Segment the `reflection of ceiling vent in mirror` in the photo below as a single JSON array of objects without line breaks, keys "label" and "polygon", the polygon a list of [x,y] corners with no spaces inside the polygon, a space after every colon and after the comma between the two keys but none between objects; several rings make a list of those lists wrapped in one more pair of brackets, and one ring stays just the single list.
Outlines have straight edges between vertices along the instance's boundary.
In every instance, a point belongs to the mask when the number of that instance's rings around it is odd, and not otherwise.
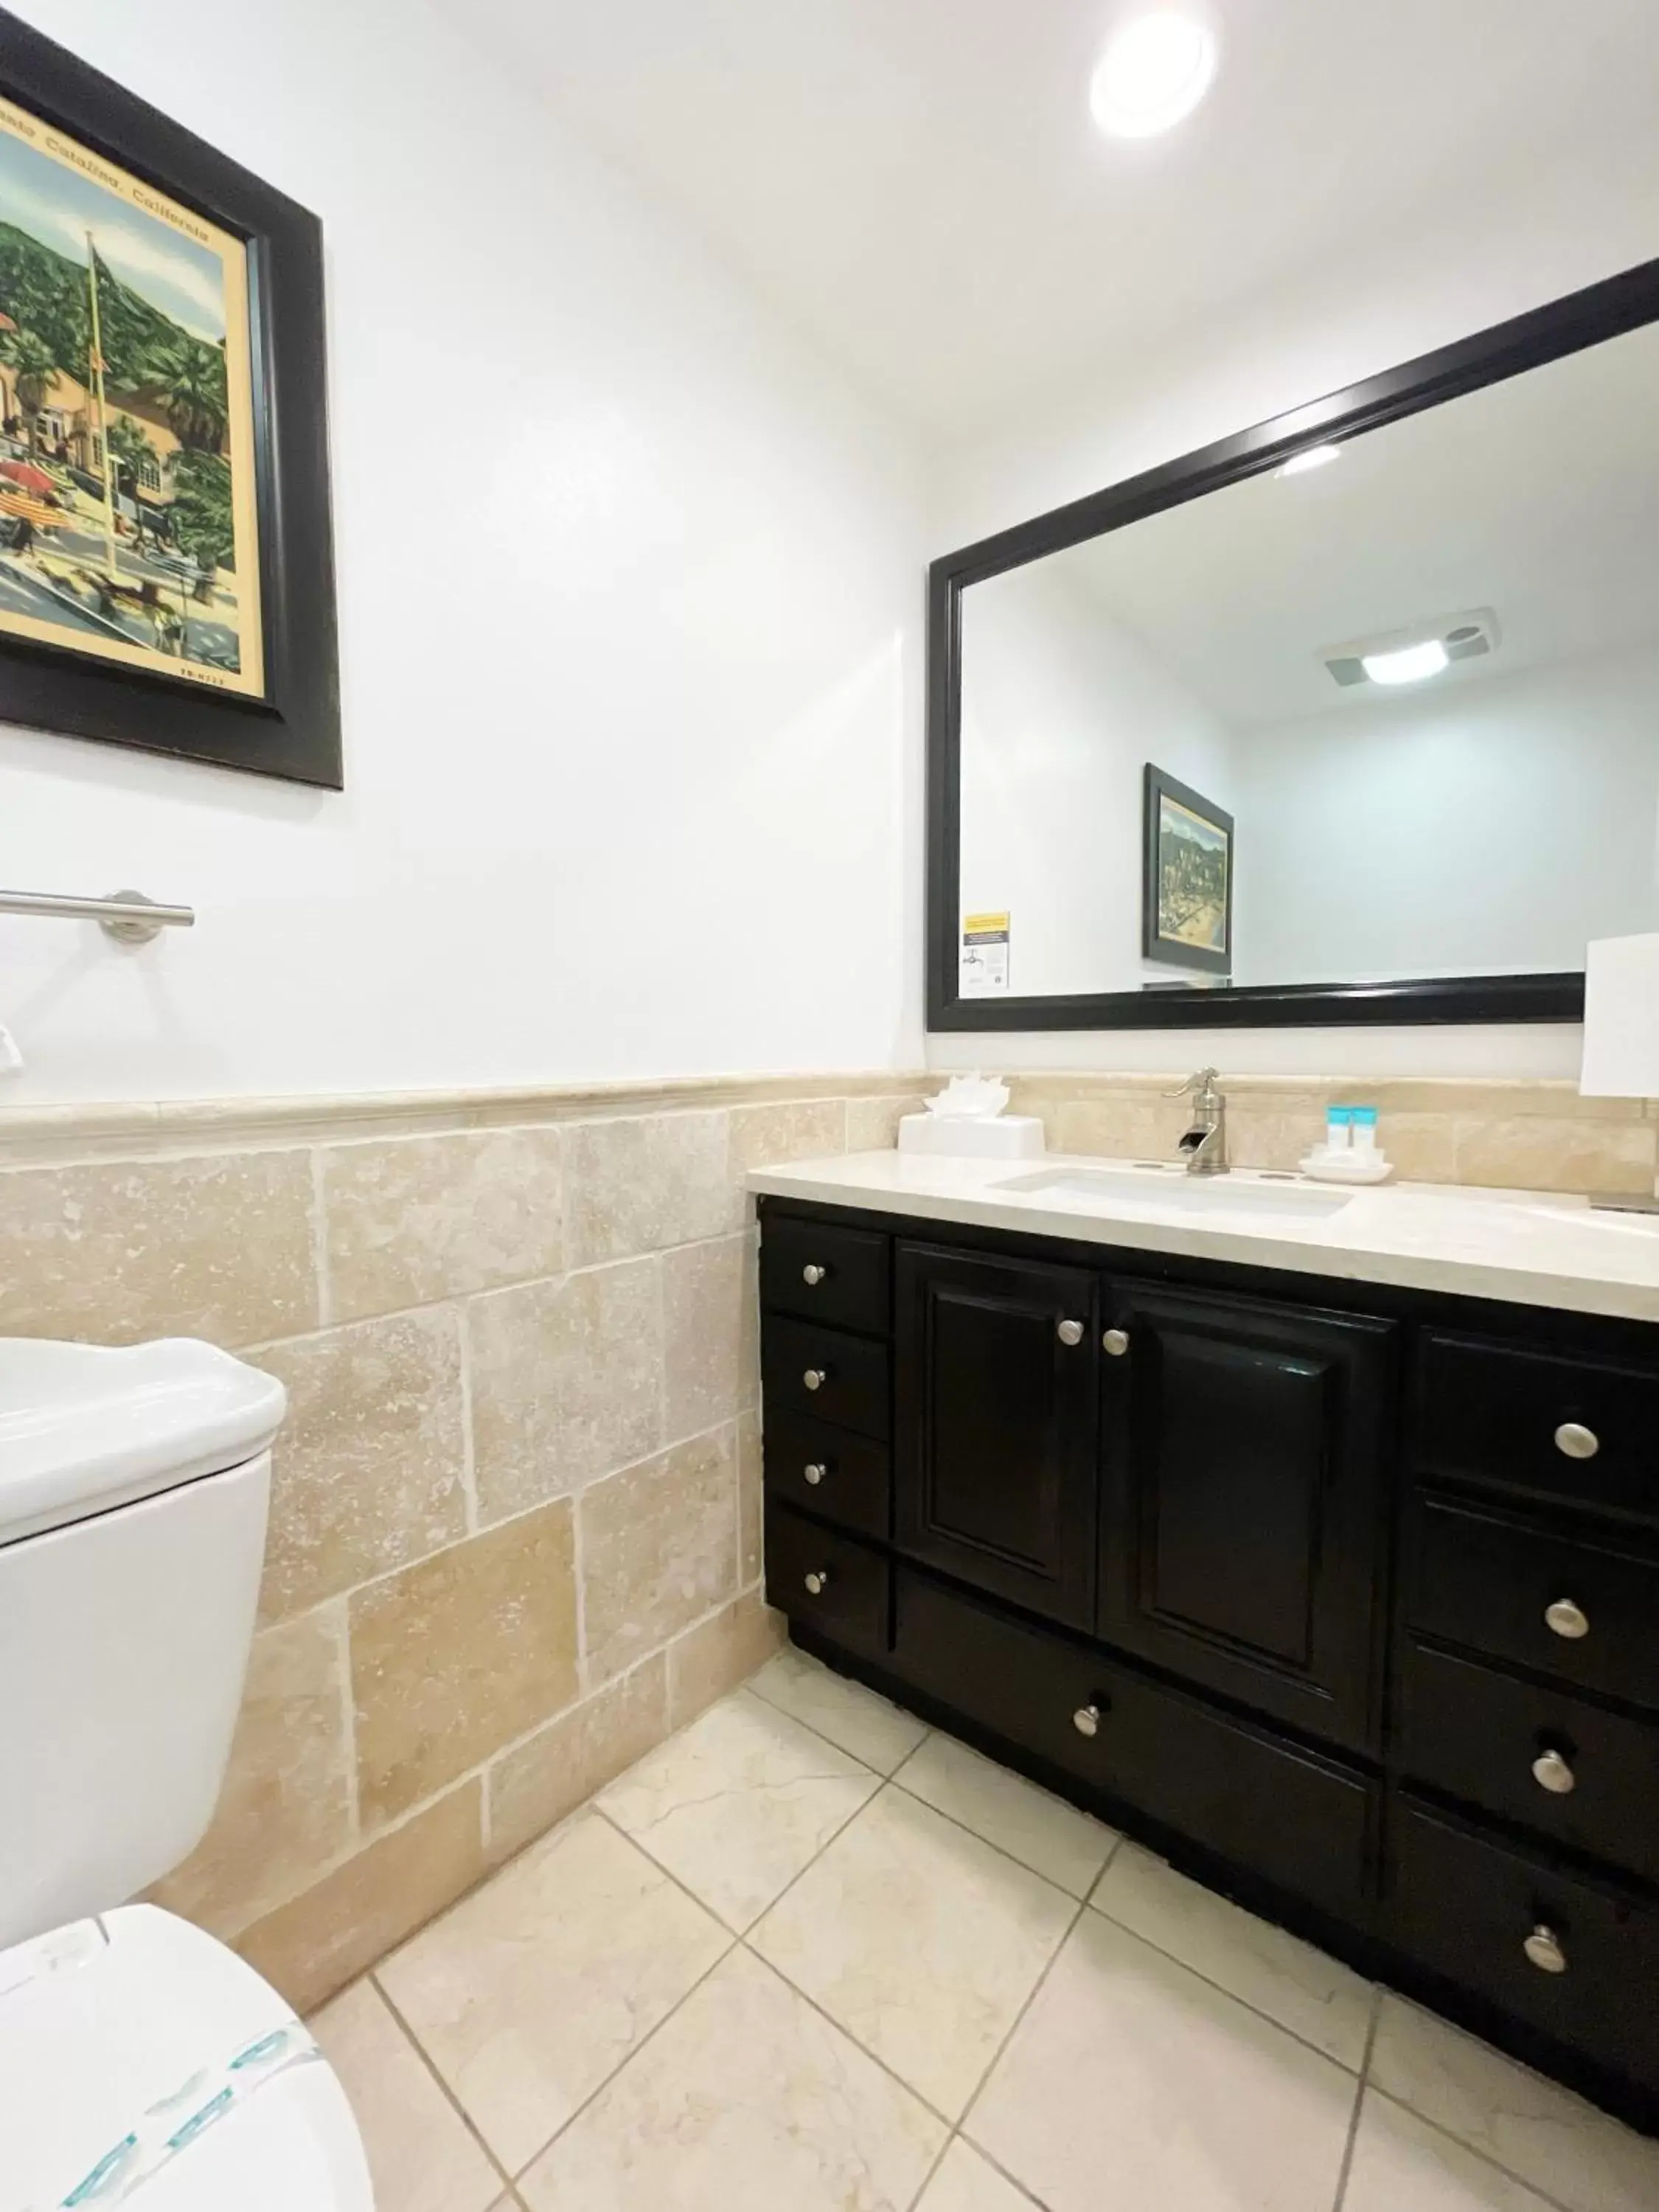
[{"label": "reflection of ceiling vent in mirror", "polygon": [[1495,611],[1484,608],[1425,619],[1400,629],[1321,649],[1318,656],[1337,684],[1346,687],[1372,685],[1363,661],[1433,641],[1443,645],[1449,662],[1482,658],[1498,650],[1502,638]]}]

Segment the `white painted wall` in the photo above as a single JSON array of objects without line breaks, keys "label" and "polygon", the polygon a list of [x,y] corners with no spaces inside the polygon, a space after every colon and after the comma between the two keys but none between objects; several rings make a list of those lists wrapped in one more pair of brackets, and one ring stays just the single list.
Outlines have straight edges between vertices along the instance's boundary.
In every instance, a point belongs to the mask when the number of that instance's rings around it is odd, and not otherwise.
[{"label": "white painted wall", "polygon": [[[1529,180],[1508,173],[1490,190],[1477,181],[1443,223],[1413,222],[1352,240],[1342,258],[1261,294],[1248,313],[1229,313],[1223,327],[1196,321],[1182,341],[1146,354],[1130,373],[1064,394],[1037,395],[996,434],[957,446],[936,467],[934,550],[965,544],[1644,260],[1659,250],[1659,172],[1642,145],[1599,146],[1593,160]],[[929,1037],[928,1060],[935,1066],[1170,1068],[1217,1057],[1237,1072],[1420,1073],[1556,1076],[1577,1073],[1581,1037],[1571,1024],[1433,1029],[1088,1033]]]},{"label": "white painted wall", "polygon": [[1241,738],[1241,878],[1257,890],[1239,935],[1242,982],[1582,969],[1590,939],[1653,929],[1659,920],[1659,649],[1500,676],[1488,674]]},{"label": "white painted wall", "polygon": [[[348,790],[327,796],[46,735],[0,730],[0,884],[94,893],[126,884],[198,906],[199,927],[123,954],[92,927],[0,919],[0,1007],[31,1065],[0,1085],[0,1103],[334,1091],[912,1063],[920,1051],[921,489],[911,449],[760,305],[416,0],[222,0],[205,31],[124,0],[19,0],[25,16],[320,214],[326,230]],[[415,462],[455,483],[465,544],[410,489]],[[510,426],[500,441],[467,431],[481,411]]]},{"label": "white painted wall", "polygon": [[963,599],[962,910],[1011,912],[1011,990],[1022,994],[1134,989],[1148,981],[1169,985],[1175,971],[1140,958],[1144,764],[1149,759],[1231,811],[1237,781],[1232,742],[1219,721],[1090,598],[1061,556],[975,584]]}]

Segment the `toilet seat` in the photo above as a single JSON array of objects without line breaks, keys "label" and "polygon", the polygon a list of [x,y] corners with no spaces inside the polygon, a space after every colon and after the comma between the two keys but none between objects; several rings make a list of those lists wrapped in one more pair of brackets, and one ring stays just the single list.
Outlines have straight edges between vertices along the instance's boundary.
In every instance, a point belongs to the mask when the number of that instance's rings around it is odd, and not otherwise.
[{"label": "toilet seat", "polygon": [[373,2212],[373,2194],[358,2132],[342,2086],[285,2002],[243,1961],[201,1930],[151,1905],[135,1905],[60,1929],[0,1954],[0,2073],[8,2117],[0,2132],[0,2212],[49,2212],[68,2204],[98,2212],[121,2203],[146,2212]]}]

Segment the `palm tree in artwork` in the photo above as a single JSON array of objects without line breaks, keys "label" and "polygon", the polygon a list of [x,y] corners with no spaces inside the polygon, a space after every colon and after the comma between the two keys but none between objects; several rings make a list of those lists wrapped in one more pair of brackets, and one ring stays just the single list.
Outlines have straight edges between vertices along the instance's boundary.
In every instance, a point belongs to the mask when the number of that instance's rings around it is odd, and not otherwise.
[{"label": "palm tree in artwork", "polygon": [[39,453],[39,416],[59,367],[53,347],[26,326],[0,334],[0,350],[13,372],[19,406],[27,421],[31,453]]},{"label": "palm tree in artwork", "polygon": [[223,355],[202,343],[184,343],[173,351],[167,358],[163,386],[169,422],[185,449],[205,453],[219,452],[228,420],[225,366]]}]

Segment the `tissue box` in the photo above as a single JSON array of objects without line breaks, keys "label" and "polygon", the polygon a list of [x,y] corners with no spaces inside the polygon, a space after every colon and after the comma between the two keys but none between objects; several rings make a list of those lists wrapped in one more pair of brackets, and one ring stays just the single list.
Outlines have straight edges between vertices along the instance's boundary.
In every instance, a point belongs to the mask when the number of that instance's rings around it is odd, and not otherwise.
[{"label": "tissue box", "polygon": [[1020,1160],[1042,1156],[1045,1151],[1044,1124],[1037,1116],[1001,1115],[994,1116],[945,1115],[921,1113],[903,1115],[899,1121],[897,1150],[904,1154]]}]

